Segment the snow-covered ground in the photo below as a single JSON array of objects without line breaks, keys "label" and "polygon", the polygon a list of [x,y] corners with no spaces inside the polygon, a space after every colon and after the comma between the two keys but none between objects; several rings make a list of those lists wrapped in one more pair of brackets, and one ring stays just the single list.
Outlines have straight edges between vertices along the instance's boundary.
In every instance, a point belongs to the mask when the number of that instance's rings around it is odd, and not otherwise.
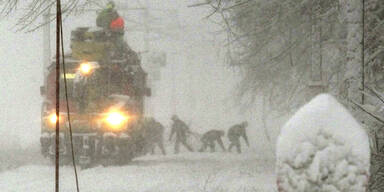
[{"label": "snow-covered ground", "polygon": [[[274,170],[273,166],[274,162],[269,160],[263,159],[259,154],[248,152],[243,154],[227,153],[219,152],[217,153],[184,153],[176,155],[160,156],[147,156],[136,159],[130,165],[105,167],[101,166],[79,171],[80,188],[82,192],[108,191],[119,192],[168,192],[172,191],[179,192],[197,192],[201,191],[224,192],[234,191],[239,192],[269,192],[276,191]],[[0,173],[0,188],[2,192],[21,192],[25,191],[32,192],[52,191],[54,188],[54,167],[45,162],[37,164],[23,166],[16,169],[7,171]],[[76,191],[75,185],[75,181],[72,167],[64,167],[60,168],[61,192],[71,192]]]}]

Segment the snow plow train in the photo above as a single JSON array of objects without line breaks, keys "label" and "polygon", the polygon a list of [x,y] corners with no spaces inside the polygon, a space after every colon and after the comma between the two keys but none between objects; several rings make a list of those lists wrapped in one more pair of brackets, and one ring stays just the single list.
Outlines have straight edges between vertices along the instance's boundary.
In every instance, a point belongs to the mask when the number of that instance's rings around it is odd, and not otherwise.
[{"label": "snow plow train", "polygon": [[[40,91],[44,98],[41,114],[41,151],[44,157],[55,159],[55,125],[59,120],[60,128],[60,147],[61,163],[66,164],[72,159],[70,145],[69,124],[72,128],[75,159],[81,167],[87,167],[93,164],[119,164],[126,163],[143,152],[144,148],[144,139],[140,130],[144,109],[144,98],[150,95],[150,89],[146,87],[146,73],[142,68],[137,53],[130,49],[127,43],[121,39],[118,43],[112,33],[100,28],[78,28],[71,33],[71,53],[65,55],[66,74],[61,65],[60,90],[60,114],[58,118],[55,113],[56,98],[55,71],[55,61],[48,68],[44,83]],[[67,83],[68,103],[65,95],[65,78]],[[70,125],[68,121],[67,105],[69,105]]]}]

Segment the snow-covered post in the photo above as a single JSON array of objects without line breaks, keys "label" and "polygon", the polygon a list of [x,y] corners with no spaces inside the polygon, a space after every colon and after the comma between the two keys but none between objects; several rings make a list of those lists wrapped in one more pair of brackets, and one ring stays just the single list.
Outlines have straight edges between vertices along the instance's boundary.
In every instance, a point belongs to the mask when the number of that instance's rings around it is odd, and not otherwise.
[{"label": "snow-covered post", "polygon": [[363,88],[362,86],[362,41],[363,35],[362,16],[363,0],[339,0],[341,11],[342,20],[346,23],[347,29],[347,49],[346,56],[347,62],[345,66],[345,70],[344,81],[346,88],[346,95],[348,99],[351,99],[359,103],[363,102],[362,101],[362,94],[359,89]]},{"label": "snow-covered post", "polygon": [[357,121],[353,118],[349,112],[331,96],[326,94],[323,94],[316,97],[306,105],[299,110],[286,124],[283,128],[278,138],[276,155],[277,159],[276,165],[278,192],[297,192],[324,191],[337,192],[342,191],[365,192],[367,187],[369,177],[370,155],[370,151],[368,137]]}]

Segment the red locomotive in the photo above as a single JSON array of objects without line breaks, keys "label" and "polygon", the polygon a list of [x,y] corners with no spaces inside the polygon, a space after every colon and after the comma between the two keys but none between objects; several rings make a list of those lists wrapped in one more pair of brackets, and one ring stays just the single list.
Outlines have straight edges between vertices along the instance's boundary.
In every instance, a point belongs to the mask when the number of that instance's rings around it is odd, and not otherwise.
[{"label": "red locomotive", "polygon": [[60,121],[60,148],[61,158],[63,163],[71,159],[69,132],[69,125],[67,113],[64,82],[66,78],[69,110],[72,128],[74,149],[78,163],[84,167],[88,166],[94,163],[123,163],[129,161],[143,150],[143,139],[141,135],[139,123],[144,114],[144,96],[150,96],[150,89],[146,87],[146,72],[142,69],[138,54],[131,49],[122,38],[117,38],[103,29],[79,28],[71,32],[71,53],[65,55],[64,61],[66,68],[66,74],[61,68],[60,87],[60,116],[56,117],[55,110],[56,101],[55,68],[55,61],[48,67],[48,74],[45,78],[44,86],[41,87],[41,93],[44,98],[42,106],[41,149],[43,155],[54,159],[55,151],[55,127],[56,121]]}]

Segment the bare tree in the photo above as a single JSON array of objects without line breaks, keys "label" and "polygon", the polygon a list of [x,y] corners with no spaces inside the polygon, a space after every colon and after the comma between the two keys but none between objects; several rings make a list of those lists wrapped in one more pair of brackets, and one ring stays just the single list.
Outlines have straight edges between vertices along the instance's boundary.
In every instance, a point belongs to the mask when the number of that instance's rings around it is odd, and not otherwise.
[{"label": "bare tree", "polygon": [[[258,96],[263,96],[263,123],[265,127],[264,131],[267,139],[271,137],[269,131],[272,119],[290,114],[315,95],[323,91],[331,91],[338,95],[340,83],[337,79],[341,76],[342,71],[339,66],[342,61],[345,47],[340,45],[346,40],[343,35],[344,25],[339,19],[339,1],[325,0],[320,1],[312,0],[214,0],[206,2],[213,11],[206,18],[216,13],[222,20],[221,25],[227,34],[228,58],[229,64],[240,69],[242,78],[238,92],[240,104],[247,106],[255,101]],[[313,79],[320,81],[320,88],[314,87]],[[206,5],[199,2],[196,6]],[[315,78],[315,73],[320,75]]]},{"label": "bare tree", "polygon": [[[324,64],[318,70],[322,70],[326,74],[325,78],[326,84],[324,91],[331,92],[347,105],[362,109],[361,111],[355,111],[355,114],[366,127],[372,141],[372,165],[370,191],[383,191],[383,178],[384,166],[382,165],[384,154],[383,114],[376,111],[383,108],[384,98],[381,94],[384,90],[384,57],[383,46],[384,36],[382,32],[384,28],[384,1],[378,0],[341,0],[337,1],[317,0],[266,0],[248,1],[214,0],[208,2],[216,14],[221,14],[228,36],[228,43],[232,48],[230,52],[231,64],[237,66],[243,70],[243,78],[239,94],[250,101],[261,92],[265,101],[273,111],[279,110],[287,114],[312,96],[310,81],[313,70],[314,55],[316,50],[320,50],[320,59]],[[363,95],[366,103],[362,106]],[[365,86],[372,87],[364,91]],[[313,45],[318,42],[321,46]],[[373,113],[369,108],[375,109]],[[263,108],[264,112],[269,111]]]},{"label": "bare tree", "polygon": [[[30,32],[36,30],[47,23],[40,22],[38,18],[51,10],[55,9],[56,1],[54,0],[31,0],[27,1],[11,0],[4,0],[0,2],[0,19],[9,16],[18,11],[20,11],[22,16],[18,20],[16,24],[17,31],[25,31]],[[94,9],[102,6],[105,4],[105,0],[66,0],[62,2],[62,11],[64,20],[68,15],[74,15],[83,13],[86,9]],[[55,14],[50,15],[50,20],[55,20]]]}]

